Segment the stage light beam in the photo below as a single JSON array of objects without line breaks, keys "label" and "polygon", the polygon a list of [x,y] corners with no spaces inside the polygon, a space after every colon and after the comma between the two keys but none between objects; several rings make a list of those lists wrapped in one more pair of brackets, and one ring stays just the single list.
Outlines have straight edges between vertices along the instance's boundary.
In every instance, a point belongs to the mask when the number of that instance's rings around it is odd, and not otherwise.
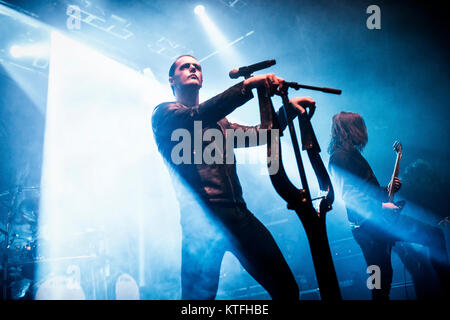
[{"label": "stage light beam", "polygon": [[[160,86],[156,81],[56,32],[51,33],[51,58],[50,62],[41,190],[42,190],[39,225],[46,228],[50,246],[39,248],[39,255],[54,261],[61,257],[76,257],[78,252],[83,252],[83,256],[106,255],[111,258],[111,269],[123,270],[127,273],[131,272],[140,286],[144,286],[149,274],[144,271],[151,269],[158,279],[166,279],[161,275],[179,265],[178,246],[181,232],[177,229],[178,213],[168,173],[157,151],[149,119],[153,106],[172,97],[168,86]],[[37,269],[38,279],[42,279],[51,272],[58,274],[58,264],[50,263]],[[111,299],[106,290],[85,291],[86,299]],[[49,288],[43,299],[68,299],[66,292],[58,292],[58,288]],[[163,261],[156,266],[148,266],[148,261]],[[131,256],[135,259],[133,269],[127,263]],[[74,240],[76,244],[74,252],[68,244]],[[152,291],[157,297],[168,293]],[[160,215],[161,210],[169,210],[170,214]],[[95,233],[99,240],[89,240]],[[100,249],[97,253],[91,244]],[[166,255],[169,250],[175,254]]]},{"label": "stage light beam", "polygon": [[220,53],[223,54],[227,64],[233,64],[228,66],[228,68],[235,64],[239,64],[240,59],[238,55],[231,47],[235,42],[229,42],[210,17],[206,13],[204,6],[200,5],[195,7],[194,11],[200,20],[211,42],[217,50],[212,54],[207,57]]}]

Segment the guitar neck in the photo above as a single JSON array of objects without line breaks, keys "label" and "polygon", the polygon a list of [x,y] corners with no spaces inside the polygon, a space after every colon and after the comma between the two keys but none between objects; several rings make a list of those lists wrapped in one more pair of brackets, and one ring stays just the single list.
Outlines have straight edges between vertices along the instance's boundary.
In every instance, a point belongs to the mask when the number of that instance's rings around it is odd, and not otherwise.
[{"label": "guitar neck", "polygon": [[393,202],[394,197],[394,193],[393,188],[394,178],[397,178],[399,173],[399,169],[402,156],[402,153],[398,151],[397,155],[393,173],[391,180],[389,184],[389,202]]}]

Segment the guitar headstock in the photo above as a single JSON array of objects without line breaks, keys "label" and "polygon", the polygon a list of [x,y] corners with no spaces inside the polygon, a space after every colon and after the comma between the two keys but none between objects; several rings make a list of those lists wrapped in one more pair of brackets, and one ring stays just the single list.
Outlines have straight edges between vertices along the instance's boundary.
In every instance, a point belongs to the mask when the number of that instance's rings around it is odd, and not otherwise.
[{"label": "guitar headstock", "polygon": [[397,153],[401,153],[402,151],[402,146],[401,142],[397,141],[395,141],[393,147],[393,148]]}]

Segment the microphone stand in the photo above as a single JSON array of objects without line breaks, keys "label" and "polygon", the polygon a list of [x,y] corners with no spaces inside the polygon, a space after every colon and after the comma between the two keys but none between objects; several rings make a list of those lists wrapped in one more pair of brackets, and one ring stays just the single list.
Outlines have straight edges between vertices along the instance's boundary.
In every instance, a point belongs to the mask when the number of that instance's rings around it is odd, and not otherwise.
[{"label": "microphone stand", "polygon": [[295,88],[293,89],[298,90],[301,88],[312,90],[319,91],[327,93],[336,94],[340,94],[343,92],[339,89],[329,88],[323,87],[319,87],[307,85],[299,84],[295,82],[285,82],[284,84],[288,87]]},{"label": "microphone stand", "polygon": [[[332,209],[332,204],[334,201],[334,191],[327,171],[320,156],[320,148],[310,121],[313,111],[298,116],[302,145],[302,149],[307,151],[308,157],[319,184],[320,189],[327,192],[327,196],[316,198],[321,199],[318,211],[313,207],[311,195],[293,122],[288,120],[286,108],[290,107],[290,104],[287,91],[289,87],[296,89],[307,86],[289,82],[284,84],[278,94],[281,96],[283,103],[283,115],[285,116],[288,126],[301,181],[302,189],[299,190],[299,195],[295,200],[291,199],[287,201],[288,209],[294,210],[301,221],[307,236],[316,273],[321,299],[325,301],[338,301],[342,299],[340,294],[339,285],[329,244],[326,228],[326,213]],[[341,90],[308,86],[312,90],[324,91],[324,88],[331,94]]]},{"label": "microphone stand", "polygon": [[[289,87],[297,90],[302,88],[336,94],[341,94],[341,90],[337,89],[317,87],[299,84],[295,82],[283,82],[278,93],[282,98],[284,107],[282,113],[286,117],[296,158],[297,166],[301,177],[302,189],[297,188],[289,179],[282,163],[281,150],[281,145],[278,137],[273,146],[268,140],[268,158],[273,153],[278,156],[279,170],[274,174],[270,174],[270,179],[276,191],[287,203],[288,209],[294,210],[304,226],[308,239],[321,297],[323,301],[338,301],[342,299],[327,236],[325,218],[327,212],[331,210],[334,199],[334,191],[327,171],[319,154],[320,148],[313,130],[310,119],[314,110],[310,110],[310,114],[300,115],[298,117],[302,140],[302,148],[306,150],[321,190],[327,191],[327,195],[321,198],[318,211],[313,206],[306,175],[294,126],[287,116],[287,108],[291,108],[287,92]],[[267,129],[280,129],[271,100],[264,88],[258,88],[258,96],[261,120],[261,127]],[[252,75],[248,72],[243,77],[248,78]]]}]

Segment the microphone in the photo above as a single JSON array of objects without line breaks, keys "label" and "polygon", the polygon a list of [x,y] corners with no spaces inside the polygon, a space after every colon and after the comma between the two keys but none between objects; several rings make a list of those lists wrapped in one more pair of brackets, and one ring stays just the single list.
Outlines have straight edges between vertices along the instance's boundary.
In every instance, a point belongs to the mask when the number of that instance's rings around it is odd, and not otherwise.
[{"label": "microphone", "polygon": [[235,79],[241,76],[243,76],[246,78],[250,76],[253,72],[261,70],[269,67],[276,64],[276,60],[267,60],[252,65],[241,67],[238,69],[234,69],[229,72],[229,76],[231,79]]}]

